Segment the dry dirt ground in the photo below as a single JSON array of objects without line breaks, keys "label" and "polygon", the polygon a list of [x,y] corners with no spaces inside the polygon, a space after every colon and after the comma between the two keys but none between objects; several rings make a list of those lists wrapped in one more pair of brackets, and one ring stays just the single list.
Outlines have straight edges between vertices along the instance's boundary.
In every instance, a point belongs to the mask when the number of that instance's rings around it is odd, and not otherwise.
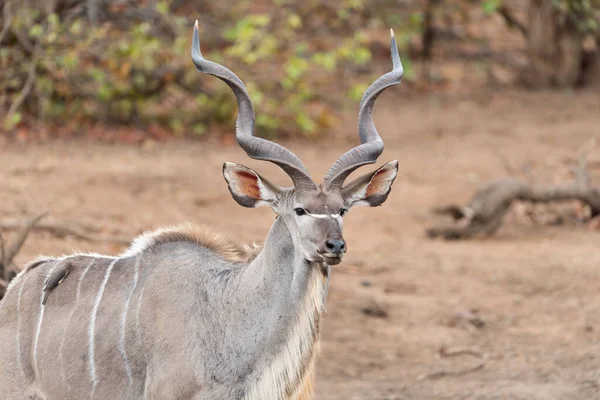
[{"label": "dry dirt ground", "polygon": [[[398,158],[401,172],[384,207],[353,209],[345,221],[345,234],[349,247],[348,259],[335,269],[323,327],[323,350],[318,367],[317,399],[333,399],[520,399],[527,400],[600,399],[600,234],[580,226],[540,226],[513,215],[495,237],[461,242],[446,242],[426,239],[424,229],[433,222],[428,209],[445,202],[465,202],[478,184],[505,174],[491,147],[499,148],[515,166],[527,160],[539,180],[568,179],[569,165],[580,146],[600,129],[600,96],[596,93],[531,93],[487,91],[468,95],[425,96],[414,100],[384,94],[374,116],[387,146],[380,162]],[[275,215],[268,209],[243,209],[231,199],[220,172],[223,161],[242,162],[280,183],[287,183],[282,173],[268,164],[249,160],[237,146],[196,142],[175,142],[142,146],[117,146],[63,141],[40,145],[8,145],[0,150],[1,217],[25,216],[48,209],[55,218],[71,220],[132,236],[143,230],[186,221],[207,224],[241,241],[263,240]],[[317,142],[285,143],[303,159],[315,177],[322,177],[332,162],[355,141],[355,128],[350,123],[342,135]],[[41,253],[57,255],[76,249],[112,253],[122,250],[117,246],[34,232],[16,261],[21,264]],[[462,353],[449,358],[439,355],[442,348],[450,352],[462,349],[474,350],[485,356],[483,367],[468,372],[483,361],[480,357]],[[600,183],[600,148],[591,154],[591,174]],[[364,308],[386,310],[387,317],[364,313]],[[468,312],[475,313],[484,326],[468,323]]]}]

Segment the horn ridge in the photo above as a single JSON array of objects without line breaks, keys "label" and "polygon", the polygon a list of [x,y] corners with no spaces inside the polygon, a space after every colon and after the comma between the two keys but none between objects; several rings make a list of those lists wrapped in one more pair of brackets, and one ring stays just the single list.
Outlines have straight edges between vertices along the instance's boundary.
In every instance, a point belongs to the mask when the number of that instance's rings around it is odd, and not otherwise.
[{"label": "horn ridge", "polygon": [[380,94],[387,88],[400,83],[403,75],[403,67],[401,62],[395,37],[393,30],[391,28],[390,32],[391,36],[390,47],[392,62],[392,70],[376,79],[366,90],[360,102],[358,116],[358,131],[361,144],[343,154],[333,165],[327,173],[324,179],[325,185],[329,190],[341,187],[348,176],[355,170],[361,166],[374,163],[384,150],[384,144],[376,129],[372,116],[372,112],[376,101]]},{"label": "horn ridge", "polygon": [[295,186],[312,187],[317,187],[310,177],[306,168],[298,157],[285,147],[265,139],[254,136],[255,116],[254,106],[247,90],[241,79],[225,66],[205,59],[201,53],[198,26],[198,21],[196,21],[194,27],[191,54],[192,60],[197,70],[203,73],[215,76],[226,83],[231,89],[236,97],[238,108],[238,114],[236,122],[236,138],[241,148],[246,152],[249,157],[259,160],[272,162],[284,170],[291,178]]}]

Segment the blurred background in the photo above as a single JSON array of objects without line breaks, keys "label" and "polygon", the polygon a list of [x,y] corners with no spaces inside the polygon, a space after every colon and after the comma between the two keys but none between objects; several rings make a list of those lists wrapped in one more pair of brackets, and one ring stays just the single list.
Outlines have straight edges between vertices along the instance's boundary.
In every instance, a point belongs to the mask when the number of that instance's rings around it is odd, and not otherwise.
[{"label": "blurred background", "polygon": [[[98,124],[129,128],[132,136],[165,138],[186,136],[199,137],[216,130],[231,130],[237,109],[227,86],[198,74],[190,63],[191,28],[195,19],[199,20],[204,51],[210,59],[225,63],[243,77],[258,109],[257,126],[266,136],[317,136],[338,127],[344,111],[354,106],[375,75],[389,68],[389,28],[395,29],[406,70],[403,92],[405,97],[494,86],[566,89],[600,86],[600,68],[598,62],[598,1],[519,1],[401,0],[279,1],[75,0],[3,0],[1,15],[1,100],[4,129],[19,136],[105,136],[100,133],[83,133]],[[18,130],[35,126],[35,133]]]},{"label": "blurred background", "polygon": [[198,19],[203,55],[232,69],[247,85],[257,111],[257,135],[279,142],[298,154],[318,181],[339,156],[357,143],[356,114],[362,93],[375,78],[390,70],[389,29],[394,28],[405,70],[402,84],[387,89],[375,105],[374,119],[386,146],[380,163],[398,158],[401,170],[388,200],[381,208],[352,210],[344,224],[349,251],[345,262],[335,269],[323,327],[323,352],[318,368],[317,399],[600,399],[600,255],[598,251],[600,219],[600,157],[594,143],[600,125],[600,2],[595,0],[331,0],[211,1],[191,0],[0,0],[0,224],[7,249],[25,237],[22,228],[45,211],[14,258],[1,260],[5,282],[22,265],[39,254],[60,255],[74,250],[117,253],[141,231],[187,221],[209,225],[241,242],[262,241],[273,220],[272,210],[245,210],[232,201],[220,172],[223,161],[241,162],[282,185],[290,183],[279,169],[248,158],[234,140],[237,106],[231,90],[218,79],[196,72],[190,56],[193,23]]}]

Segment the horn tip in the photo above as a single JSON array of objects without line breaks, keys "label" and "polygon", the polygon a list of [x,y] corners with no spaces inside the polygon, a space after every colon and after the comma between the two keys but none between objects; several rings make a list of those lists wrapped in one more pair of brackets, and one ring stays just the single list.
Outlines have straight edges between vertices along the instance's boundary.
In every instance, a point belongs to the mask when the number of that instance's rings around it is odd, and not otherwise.
[{"label": "horn tip", "polygon": [[398,70],[402,70],[402,64],[400,59],[397,45],[395,35],[393,29],[390,29],[391,41],[390,45],[391,55],[393,66],[393,70],[396,71]]},{"label": "horn tip", "polygon": [[192,41],[192,59],[197,61],[203,59],[200,47],[200,41],[198,25],[198,20],[196,20],[194,25]]}]

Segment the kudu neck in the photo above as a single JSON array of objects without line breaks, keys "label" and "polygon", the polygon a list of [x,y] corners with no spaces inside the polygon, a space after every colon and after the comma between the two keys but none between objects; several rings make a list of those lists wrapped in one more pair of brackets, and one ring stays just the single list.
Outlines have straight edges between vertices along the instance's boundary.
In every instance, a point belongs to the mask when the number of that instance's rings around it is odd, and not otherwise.
[{"label": "kudu neck", "polygon": [[247,268],[246,277],[253,281],[255,285],[261,287],[272,294],[275,298],[279,297],[279,305],[293,307],[303,300],[312,284],[311,280],[323,278],[323,266],[307,261],[299,250],[295,248],[290,232],[282,218],[276,218],[268,234],[261,252]]},{"label": "kudu neck", "polygon": [[[278,387],[278,398],[283,398],[285,393],[292,393],[311,379],[318,348],[320,319],[324,292],[324,281],[321,269],[305,260],[301,252],[295,249],[290,232],[282,218],[277,218],[270,229],[262,251],[253,262],[246,266],[241,277],[247,297],[243,303],[252,304],[260,310],[259,327],[255,317],[244,322],[252,337],[242,345],[245,352],[250,351],[249,366],[254,373],[249,379],[252,383],[246,395],[247,399],[264,398],[265,389],[270,393]],[[246,342],[256,343],[249,347]],[[253,334],[252,328],[257,329]]]}]

